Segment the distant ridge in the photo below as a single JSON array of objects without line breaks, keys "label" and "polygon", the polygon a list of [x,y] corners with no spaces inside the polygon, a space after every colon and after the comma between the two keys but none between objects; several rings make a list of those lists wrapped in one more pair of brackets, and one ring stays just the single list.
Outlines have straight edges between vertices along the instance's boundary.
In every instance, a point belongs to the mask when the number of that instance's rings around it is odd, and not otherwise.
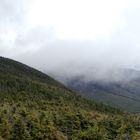
[{"label": "distant ridge", "polygon": [[[123,81],[113,82],[108,82],[94,81],[94,79],[90,81],[84,82],[86,81],[82,80],[82,77],[75,77],[68,80],[67,81],[65,84],[70,88],[79,93],[83,96],[98,101],[114,106],[125,109],[125,110],[133,112],[140,112],[140,71],[131,70],[127,69],[127,70],[124,69],[124,77],[129,78],[129,76],[134,75],[135,75],[135,78],[132,79],[124,82]],[[125,72],[126,70],[128,72]]]}]

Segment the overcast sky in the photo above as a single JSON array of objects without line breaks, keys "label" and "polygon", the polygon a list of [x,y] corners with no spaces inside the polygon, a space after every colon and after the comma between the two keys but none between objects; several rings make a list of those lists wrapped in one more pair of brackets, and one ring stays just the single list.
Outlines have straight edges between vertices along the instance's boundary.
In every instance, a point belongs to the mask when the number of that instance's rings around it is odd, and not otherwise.
[{"label": "overcast sky", "polygon": [[71,73],[78,73],[79,71],[87,73],[87,69],[94,70],[99,68],[106,71],[106,70],[118,67],[140,68],[140,0],[0,0],[0,55],[12,58],[49,73],[64,73],[68,75]]}]

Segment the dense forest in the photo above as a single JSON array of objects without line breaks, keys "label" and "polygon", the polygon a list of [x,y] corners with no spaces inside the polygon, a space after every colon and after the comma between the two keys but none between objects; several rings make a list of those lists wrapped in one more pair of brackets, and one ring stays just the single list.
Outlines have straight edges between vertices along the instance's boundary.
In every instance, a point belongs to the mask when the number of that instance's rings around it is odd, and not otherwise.
[{"label": "dense forest", "polygon": [[119,109],[116,109],[112,107],[86,99],[68,89],[64,86],[50,77],[36,70],[18,62],[6,58],[0,57],[0,140],[140,140],[140,118],[139,114],[133,114],[125,112]]}]

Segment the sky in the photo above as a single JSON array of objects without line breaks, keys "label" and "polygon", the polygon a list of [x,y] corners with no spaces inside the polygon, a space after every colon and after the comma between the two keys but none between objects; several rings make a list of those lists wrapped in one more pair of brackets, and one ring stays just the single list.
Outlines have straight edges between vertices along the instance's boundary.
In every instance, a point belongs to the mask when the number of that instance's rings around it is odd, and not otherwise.
[{"label": "sky", "polygon": [[0,55],[14,59],[36,68],[51,75],[65,77],[81,74],[98,75],[102,76],[110,73],[110,70],[118,68],[131,68],[140,69],[140,28],[140,0],[66,0],[4,0],[0,0]]}]

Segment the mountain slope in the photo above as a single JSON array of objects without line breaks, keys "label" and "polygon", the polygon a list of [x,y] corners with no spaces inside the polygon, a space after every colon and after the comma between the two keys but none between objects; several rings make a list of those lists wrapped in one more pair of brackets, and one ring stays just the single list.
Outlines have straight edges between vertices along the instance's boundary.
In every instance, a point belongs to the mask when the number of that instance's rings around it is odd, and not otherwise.
[{"label": "mountain slope", "polygon": [[68,140],[93,140],[93,139],[97,140],[120,139],[124,138],[133,139],[139,139],[139,115],[131,115],[123,112],[117,109],[85,99],[69,90],[61,84],[56,81],[50,77],[36,70],[18,62],[11,60],[6,58],[0,57],[0,139],[3,140]]},{"label": "mountain slope", "polygon": [[[124,109],[128,111],[136,112],[140,112],[140,73],[139,71],[131,70],[124,70],[123,74],[123,78],[124,80],[117,81],[113,81],[105,82],[92,80],[90,81],[85,81],[81,75],[81,77],[79,76],[66,81],[68,82],[65,84],[70,88],[84,96],[90,98],[103,102],[107,104],[112,105],[116,107]],[[128,78],[133,75],[134,78]],[[111,78],[114,76],[110,77]],[[128,79],[130,80],[127,80]]]}]

